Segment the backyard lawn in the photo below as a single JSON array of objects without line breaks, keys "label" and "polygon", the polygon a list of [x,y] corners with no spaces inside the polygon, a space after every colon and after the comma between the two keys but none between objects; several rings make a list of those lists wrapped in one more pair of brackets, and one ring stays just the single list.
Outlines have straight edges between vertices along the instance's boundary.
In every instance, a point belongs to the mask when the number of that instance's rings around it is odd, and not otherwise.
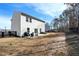
[{"label": "backyard lawn", "polygon": [[69,51],[70,47],[68,43],[66,41],[66,37],[64,33],[48,33],[43,36],[35,37],[28,38],[26,37],[23,38],[15,37],[10,37],[0,38],[0,55],[4,55],[2,56],[7,55],[13,55],[17,56],[15,55],[20,56],[25,56],[29,55],[30,56],[31,55],[32,56],[36,55],[34,56],[41,56],[46,55],[44,56],[51,55],[69,55]]}]

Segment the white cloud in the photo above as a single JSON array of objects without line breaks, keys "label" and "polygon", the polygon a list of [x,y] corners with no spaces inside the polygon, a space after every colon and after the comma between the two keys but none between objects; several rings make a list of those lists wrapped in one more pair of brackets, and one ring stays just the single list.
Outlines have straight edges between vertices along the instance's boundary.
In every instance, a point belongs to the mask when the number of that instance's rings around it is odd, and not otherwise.
[{"label": "white cloud", "polygon": [[10,29],[11,25],[11,21],[10,23],[11,18],[9,17],[0,16],[0,28],[3,29],[6,27],[8,29]]},{"label": "white cloud", "polygon": [[30,6],[36,7],[34,8],[37,12],[47,15],[54,17],[57,16],[63,12],[63,10],[67,9],[66,8],[66,5],[57,3],[42,3],[44,4],[40,3],[41,4],[31,4]]}]

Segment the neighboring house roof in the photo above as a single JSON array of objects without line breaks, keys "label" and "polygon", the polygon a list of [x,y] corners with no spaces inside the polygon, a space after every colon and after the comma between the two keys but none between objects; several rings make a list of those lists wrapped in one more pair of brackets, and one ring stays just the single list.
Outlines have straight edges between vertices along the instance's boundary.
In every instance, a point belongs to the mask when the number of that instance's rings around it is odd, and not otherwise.
[{"label": "neighboring house roof", "polygon": [[19,14],[24,15],[30,17],[34,19],[45,23],[45,21],[39,19],[30,15],[26,14],[22,12]]}]

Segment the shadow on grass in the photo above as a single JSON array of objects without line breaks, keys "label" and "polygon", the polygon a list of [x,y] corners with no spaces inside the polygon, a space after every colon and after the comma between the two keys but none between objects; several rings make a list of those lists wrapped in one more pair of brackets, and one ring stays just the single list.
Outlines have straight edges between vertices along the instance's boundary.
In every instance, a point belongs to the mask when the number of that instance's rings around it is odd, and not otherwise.
[{"label": "shadow on grass", "polygon": [[68,47],[67,51],[69,56],[79,56],[79,34],[77,33],[73,33],[69,32],[71,33],[65,33],[66,41]]}]

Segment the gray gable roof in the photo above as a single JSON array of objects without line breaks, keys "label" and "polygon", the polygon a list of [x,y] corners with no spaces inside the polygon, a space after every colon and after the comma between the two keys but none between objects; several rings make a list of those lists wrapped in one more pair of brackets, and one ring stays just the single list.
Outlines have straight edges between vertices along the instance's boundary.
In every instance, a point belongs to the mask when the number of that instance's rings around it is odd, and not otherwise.
[{"label": "gray gable roof", "polygon": [[39,19],[30,15],[26,14],[22,12],[19,14],[30,17],[34,19],[45,23],[45,21]]}]

